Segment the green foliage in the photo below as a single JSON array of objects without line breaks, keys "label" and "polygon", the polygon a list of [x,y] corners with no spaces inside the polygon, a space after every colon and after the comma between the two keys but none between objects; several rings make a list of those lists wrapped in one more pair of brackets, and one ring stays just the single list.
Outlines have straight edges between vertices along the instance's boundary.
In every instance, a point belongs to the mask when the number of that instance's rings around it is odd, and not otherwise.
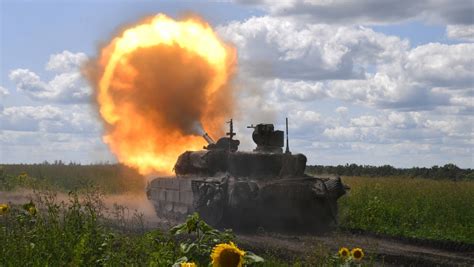
[{"label": "green foliage", "polygon": [[171,229],[170,233],[177,238],[185,236],[183,240],[180,240],[179,249],[180,262],[188,262],[186,261],[194,262],[200,266],[207,266],[210,262],[210,255],[214,246],[220,243],[227,243],[231,241],[235,238],[231,231],[227,231],[221,232],[211,227],[206,223],[200,219],[198,213],[193,214],[188,216],[187,221],[182,224],[176,226]]},{"label": "green foliage", "polygon": [[18,172],[20,173],[14,175],[6,173],[4,166],[0,166],[0,190],[10,191],[17,188],[30,188],[38,184],[38,180],[30,176],[25,172]]},{"label": "green foliage", "polygon": [[82,165],[71,163],[67,165],[59,161],[54,164],[45,163],[41,164],[6,164],[0,165],[0,190],[4,190],[9,191],[18,188],[33,188],[44,187],[53,188],[57,190],[66,191],[76,190],[93,186],[100,187],[103,192],[108,193],[122,193],[128,191],[142,191],[145,187],[145,179],[135,170],[120,164],[106,164]]},{"label": "green foliage", "polygon": [[[234,235],[229,231],[221,232],[211,227],[201,220],[197,214],[190,216],[186,222],[174,227],[168,232],[157,230],[150,231],[140,235],[132,232],[123,232],[114,227],[115,225],[128,224],[132,221],[116,222],[127,218],[107,218],[101,200],[100,194],[94,190],[89,190],[81,194],[70,192],[68,200],[58,202],[54,193],[47,192],[36,195],[37,199],[23,205],[14,205],[0,216],[0,266],[171,266],[184,260],[197,262],[201,266],[207,266],[210,262],[210,253],[216,244],[229,242],[234,239]],[[264,261],[263,259],[252,253],[247,251],[246,265]]]},{"label": "green foliage", "polygon": [[343,182],[349,185],[351,189],[348,195],[340,199],[340,225],[347,228],[358,229],[395,236],[425,239],[458,241],[474,244],[474,183],[469,181],[459,181],[393,178],[384,178],[344,177]]},{"label": "green foliage", "polygon": [[[76,192],[71,192],[67,201],[58,202],[52,193],[38,195],[36,203],[32,202],[19,206],[13,206],[11,210],[0,217],[0,255],[0,266],[115,266],[134,265],[169,266],[175,261],[175,246],[168,234],[157,231],[152,231],[140,236],[131,234],[121,233],[108,226],[108,219],[104,217],[103,208],[99,203],[95,192],[80,196]],[[38,212],[31,213],[31,208],[38,208]]]},{"label": "green foliage", "polygon": [[470,169],[462,169],[454,164],[450,163],[443,166],[434,166],[430,168],[421,167],[405,168],[396,168],[390,165],[376,166],[351,164],[332,166],[315,165],[307,167],[307,172],[311,174],[329,174],[351,176],[385,177],[390,176],[413,178],[445,179],[456,180],[474,180],[474,170]]},{"label": "green foliage", "polygon": [[[221,232],[211,227],[201,219],[197,213],[188,216],[187,221],[182,224],[176,226],[171,229],[170,232],[175,238],[181,238],[179,246],[179,255],[180,257],[174,265],[179,267],[179,263],[186,262],[193,262],[201,266],[207,266],[211,264],[210,257],[212,250],[217,244],[233,242],[235,237],[231,230],[226,230]],[[244,259],[245,265],[248,266],[256,263],[260,263],[264,261],[263,259],[252,252],[246,251]]]}]

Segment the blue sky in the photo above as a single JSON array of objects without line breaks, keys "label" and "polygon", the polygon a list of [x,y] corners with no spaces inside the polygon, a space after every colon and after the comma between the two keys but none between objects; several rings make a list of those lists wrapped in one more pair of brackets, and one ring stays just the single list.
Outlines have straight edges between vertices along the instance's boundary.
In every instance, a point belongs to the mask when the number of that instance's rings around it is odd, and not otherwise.
[{"label": "blue sky", "polygon": [[[89,99],[92,90],[76,75],[79,71],[79,62],[97,56],[99,46],[107,41],[122,27],[138,21],[145,16],[162,13],[178,18],[189,11],[198,14],[215,27],[220,36],[237,47],[239,55],[239,72],[236,78],[239,102],[236,118],[244,148],[252,148],[245,125],[263,120],[281,125],[285,116],[290,116],[293,150],[305,153],[310,163],[331,165],[349,163],[381,165],[388,164],[403,167],[441,165],[450,162],[466,167],[473,167],[473,74],[474,34],[472,18],[473,1],[442,2],[438,1],[420,1],[415,5],[408,2],[363,0],[357,4],[335,1],[305,3],[301,1],[289,1],[276,4],[256,0],[252,4],[236,1],[77,1],[13,1],[1,0],[1,69],[0,162],[38,162],[57,159],[87,163],[115,160],[101,140],[102,127],[95,108]],[[271,74],[261,70],[260,62],[273,66]],[[55,90],[59,97],[49,97],[42,90]],[[75,91],[82,90],[84,98],[70,97]],[[78,64],[63,69],[65,61]],[[48,70],[48,63],[60,66]]]}]

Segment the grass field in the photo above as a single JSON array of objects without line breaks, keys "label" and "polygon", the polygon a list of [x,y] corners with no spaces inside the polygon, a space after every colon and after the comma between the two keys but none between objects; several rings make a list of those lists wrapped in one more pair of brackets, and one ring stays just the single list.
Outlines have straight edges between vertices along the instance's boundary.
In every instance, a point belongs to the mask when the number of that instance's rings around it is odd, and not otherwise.
[{"label": "grass field", "polygon": [[[233,235],[210,228],[195,218],[171,231],[145,231],[142,218],[138,213],[129,218],[122,217],[121,212],[105,210],[98,197],[102,194],[86,193],[80,197],[74,192],[95,185],[105,193],[142,192],[146,181],[133,170],[120,165],[2,165],[0,169],[0,190],[14,191],[23,188],[50,188],[70,197],[54,203],[52,195],[39,194],[34,203],[37,212],[32,213],[29,204],[21,205],[11,203],[8,211],[0,215],[0,266],[65,266],[89,266],[93,265],[110,266],[169,266],[184,261],[196,262],[201,266],[207,266],[211,260],[211,249],[219,243],[226,243],[234,239]],[[351,187],[350,192],[339,200],[340,228],[358,229],[391,236],[435,240],[446,240],[474,244],[474,181],[462,181],[438,180],[399,177],[385,178],[375,177],[343,177],[343,182]],[[338,251],[330,251],[326,248],[322,253],[315,253],[313,258],[303,258],[291,266],[353,266],[336,255]],[[260,263],[261,258],[249,252],[246,261],[249,266],[289,266],[271,254],[265,254],[266,262]],[[368,254],[362,265],[373,265],[372,256]]]},{"label": "grass field", "polygon": [[0,166],[0,190],[14,190],[15,188],[24,187],[45,186],[53,188],[59,191],[79,190],[93,185],[100,188],[103,193],[113,194],[129,192],[143,191],[145,187],[145,179],[136,170],[120,164],[106,164],[88,165],[66,164],[5,164]]},{"label": "grass field", "polygon": [[[357,229],[399,237],[404,237],[435,240],[448,240],[474,244],[474,181],[467,180],[463,181],[439,180],[399,177],[343,177],[343,182],[351,187],[350,193],[339,200],[340,212],[340,226],[344,228]],[[142,192],[145,186],[145,180],[134,170],[121,165],[90,165],[86,166],[76,165],[20,165],[0,165],[0,190],[14,190],[21,187],[29,187],[41,184],[53,185],[56,190],[66,192],[86,187],[92,184],[98,186],[105,193],[123,193],[131,191]]]},{"label": "grass field", "polygon": [[[34,202],[19,204],[0,205],[0,266],[167,266],[182,267],[211,266],[211,261],[221,262],[220,267],[237,266],[225,264],[232,255],[242,255],[239,261],[246,266],[289,266],[288,264],[272,258],[265,260],[251,252],[234,246],[231,242],[236,238],[230,230],[220,231],[214,229],[201,220],[196,214],[189,216],[187,221],[166,231],[158,230],[147,231],[140,227],[143,222],[138,214],[128,217],[120,216],[111,218],[107,215],[115,211],[105,210],[101,203],[101,195],[91,191],[82,194],[70,193],[67,200],[58,201],[54,192],[36,193]],[[354,259],[338,257],[335,252],[325,252],[317,258],[318,262],[317,266],[352,266]],[[290,266],[314,266],[315,261],[298,261]],[[226,252],[217,253],[215,248],[228,246]],[[371,261],[362,259],[363,266],[371,265]],[[215,258],[215,252],[221,256]],[[124,228],[119,225],[129,226]],[[188,265],[183,263],[194,263]]]},{"label": "grass field", "polygon": [[449,240],[474,244],[474,181],[457,181],[401,178],[343,177],[343,182],[351,187],[350,193],[340,199],[340,225],[347,228],[358,229],[395,236],[437,240]]}]

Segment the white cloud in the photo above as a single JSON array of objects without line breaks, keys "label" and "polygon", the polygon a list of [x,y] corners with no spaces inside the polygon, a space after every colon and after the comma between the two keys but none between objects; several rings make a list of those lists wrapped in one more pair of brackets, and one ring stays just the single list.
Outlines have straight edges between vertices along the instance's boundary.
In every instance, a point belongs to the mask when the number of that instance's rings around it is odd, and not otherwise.
[{"label": "white cloud", "polygon": [[320,113],[309,110],[304,111],[302,110],[297,110],[293,112],[290,112],[290,116],[298,119],[298,122],[306,124],[307,123],[317,123],[321,122],[321,115]]},{"label": "white cloud", "polygon": [[378,122],[377,117],[368,115],[364,115],[356,118],[351,119],[350,122],[351,125],[357,127],[374,127],[381,124]]},{"label": "white cloud", "polygon": [[272,92],[272,94],[276,94],[279,99],[289,99],[299,101],[310,101],[316,99],[321,99],[327,96],[323,83],[319,82],[305,81],[295,81],[275,79],[266,82],[262,87],[269,88]]},{"label": "white cloud", "polygon": [[464,44],[450,45],[435,43],[431,43],[425,45],[419,46],[409,51],[406,62],[404,66],[406,70],[406,75],[416,82],[421,82],[428,85],[441,87],[464,88],[468,87],[472,88],[474,73],[474,61],[472,55],[474,55],[474,44]]},{"label": "white cloud", "polygon": [[15,69],[10,72],[9,76],[10,80],[16,84],[18,90],[27,94],[32,97],[41,99],[42,98],[46,98],[52,94],[52,90],[46,83],[42,82],[39,76],[33,72],[27,69]]},{"label": "white cloud", "polygon": [[347,114],[348,110],[348,108],[344,106],[339,106],[341,107],[338,107],[335,109],[336,113],[341,114],[339,115],[343,115]]},{"label": "white cloud", "polygon": [[55,71],[62,73],[65,72],[74,72],[78,70],[89,58],[83,53],[73,53],[66,50],[61,53],[51,55],[49,60],[46,65],[46,70]]},{"label": "white cloud", "polygon": [[358,140],[360,139],[362,134],[360,130],[360,128],[352,127],[338,127],[340,126],[333,128],[328,128],[324,130],[323,135],[333,140],[346,141]]},{"label": "white cloud", "polygon": [[9,93],[8,89],[4,88],[5,87],[0,86],[0,99],[2,99],[7,96],[9,95]]},{"label": "white cloud", "polygon": [[[306,23],[291,18],[264,16],[222,26],[217,29],[223,38],[234,43],[239,51],[239,71],[238,75],[240,116],[238,120],[255,122],[262,118],[267,122],[275,122],[281,126],[285,116],[290,117],[290,140],[292,151],[307,153],[311,163],[324,161],[328,164],[355,162],[366,164],[391,164],[409,166],[418,165],[443,164],[453,159],[463,166],[471,166],[470,156],[455,153],[473,145],[472,123],[473,99],[472,87],[474,74],[473,61],[468,55],[473,54],[474,44],[448,44],[431,43],[411,48],[407,40],[379,33],[365,27]],[[409,159],[404,153],[423,158]],[[247,81],[253,81],[248,87]]]},{"label": "white cloud", "polygon": [[454,104],[465,104],[470,100],[454,90],[467,90],[472,89],[474,73],[474,61],[467,55],[474,54],[474,44],[459,44],[451,45],[431,43],[410,49],[408,41],[378,33],[368,28],[331,25],[302,23],[291,19],[265,16],[257,18],[251,18],[243,22],[233,22],[217,29],[224,38],[235,43],[239,50],[240,74],[243,80],[250,79],[263,81],[261,86],[277,103],[288,100],[297,101],[314,101],[328,97],[373,107],[408,110],[427,110]]},{"label": "white cloud", "polygon": [[416,128],[424,119],[422,117],[420,112],[390,112],[386,118],[382,118],[385,123],[385,124],[391,127],[401,129]]},{"label": "white cloud", "polygon": [[58,73],[49,82],[45,82],[35,73],[27,69],[17,69],[10,71],[9,76],[10,80],[14,82],[18,90],[35,100],[51,102],[72,103],[79,103],[88,101],[92,93],[90,88],[87,83],[83,78],[80,71],[81,66],[88,58],[82,53],[75,54],[68,51],[65,51],[59,54],[52,55],[49,61],[46,65],[46,69]]},{"label": "white cloud", "polygon": [[458,24],[456,25],[447,25],[446,32],[448,38],[466,41],[470,42],[474,42],[474,26],[469,24],[467,25]]},{"label": "white cloud", "polygon": [[260,5],[263,9],[268,10],[273,16],[292,16],[309,21],[322,23],[347,23],[370,24],[380,24],[395,23],[409,20],[420,19],[430,22],[454,24],[473,24],[474,3],[470,0],[447,1],[429,0],[408,1],[388,0],[381,1],[377,0],[361,0],[357,1],[335,0],[289,0],[281,1],[259,0],[247,1],[249,0],[237,0],[239,3]]},{"label": "white cloud", "polygon": [[308,80],[364,78],[365,72],[372,66],[381,62],[390,62],[396,60],[409,45],[407,41],[402,41],[397,37],[380,34],[368,28],[352,26],[338,26],[323,24],[308,24],[289,19],[283,19],[266,16],[251,18],[243,22],[234,22],[218,28],[220,35],[237,46],[239,53],[239,58],[244,72],[257,77],[287,79]]},{"label": "white cloud", "polygon": [[474,44],[445,45],[434,43],[417,47],[402,53],[398,61],[383,63],[377,66],[377,72],[373,75],[367,75],[367,79],[337,80],[328,81],[328,96],[349,101],[355,101],[359,103],[386,108],[400,108],[409,110],[426,109],[431,109],[437,106],[449,105],[452,97],[454,101],[466,103],[467,99],[460,97],[455,97],[456,91],[440,90],[440,88],[446,88],[466,90],[472,89],[474,73],[474,63],[468,55],[474,54]]},{"label": "white cloud", "polygon": [[43,106],[17,106],[4,108],[0,113],[0,130],[17,131],[45,132],[52,133],[71,133],[82,134],[99,133],[101,128],[97,120],[94,120],[94,116],[91,109],[77,106],[73,106],[65,108],[56,106],[47,105]]}]

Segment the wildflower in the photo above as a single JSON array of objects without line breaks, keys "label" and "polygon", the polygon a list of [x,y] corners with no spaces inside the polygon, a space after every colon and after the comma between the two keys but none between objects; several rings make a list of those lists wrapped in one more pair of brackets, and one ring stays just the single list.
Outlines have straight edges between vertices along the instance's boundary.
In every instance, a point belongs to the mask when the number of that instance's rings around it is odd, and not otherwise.
[{"label": "wildflower", "polygon": [[34,207],[29,207],[28,209],[28,213],[33,216],[36,215],[37,211],[35,207],[33,206]]},{"label": "wildflower", "polygon": [[241,250],[232,242],[228,244],[224,243],[219,244],[214,247],[211,255],[212,261],[212,267],[241,267],[243,264],[243,258],[246,252]]},{"label": "wildflower", "polygon": [[341,247],[338,252],[339,256],[342,258],[346,258],[350,256],[350,251],[349,249],[345,247]]},{"label": "wildflower", "polygon": [[37,210],[34,203],[31,201],[28,203],[23,205],[23,209],[27,211],[31,216],[35,216],[37,212]]},{"label": "wildflower", "polygon": [[0,215],[6,214],[9,210],[10,209],[8,204],[0,204]]},{"label": "wildflower", "polygon": [[361,261],[364,256],[364,253],[362,249],[360,248],[353,248],[351,252],[352,256],[354,259],[359,261],[360,259]]},{"label": "wildflower", "polygon": [[183,267],[197,267],[197,265],[193,262],[184,262],[183,264],[182,262],[180,266]]}]

